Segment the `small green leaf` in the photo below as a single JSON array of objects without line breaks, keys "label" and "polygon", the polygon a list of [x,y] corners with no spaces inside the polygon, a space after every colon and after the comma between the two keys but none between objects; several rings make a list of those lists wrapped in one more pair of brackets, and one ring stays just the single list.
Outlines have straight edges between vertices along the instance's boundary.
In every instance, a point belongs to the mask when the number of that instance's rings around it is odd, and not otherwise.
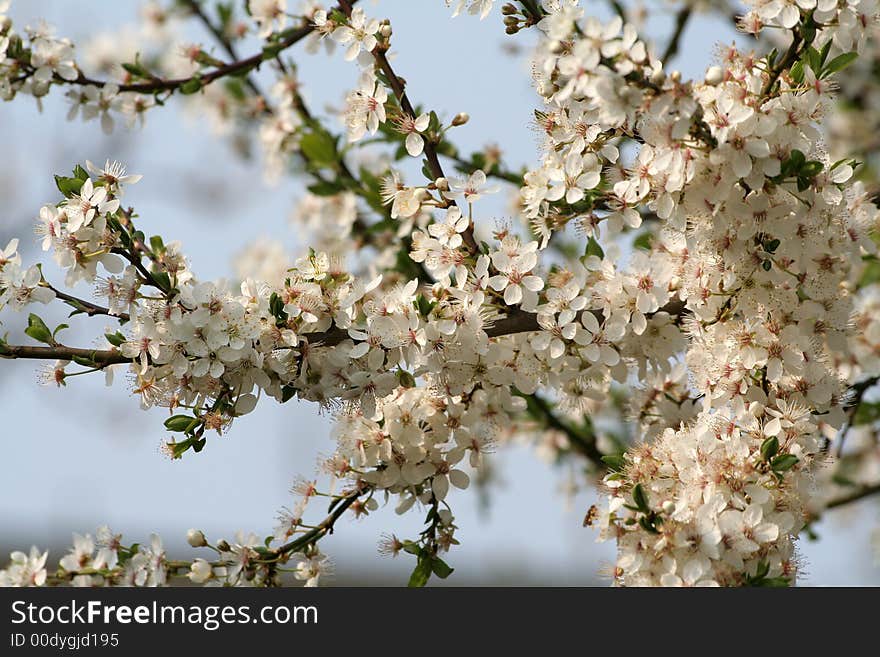
[{"label": "small green leaf", "polygon": [[880,419],[880,402],[866,402],[862,401],[857,408],[853,418],[853,424],[855,425],[870,424]]},{"label": "small green leaf", "polygon": [[585,251],[585,256],[596,256],[600,258],[600,259],[604,258],[604,251],[596,240],[591,236],[588,241]]},{"label": "small green leaf", "polygon": [[302,136],[300,143],[300,149],[304,156],[312,166],[319,168],[325,168],[334,165],[338,160],[337,154],[336,139],[326,131],[322,130],[317,130]]},{"label": "small green leaf", "polygon": [[308,186],[308,190],[313,194],[324,197],[338,194],[345,191],[345,187],[339,183],[334,181],[325,181],[323,180]]},{"label": "small green leaf", "polygon": [[813,178],[820,173],[824,169],[824,165],[822,162],[815,160],[810,160],[805,162],[800,169],[799,175],[805,177]]},{"label": "small green leaf", "polygon": [[120,347],[126,340],[124,335],[117,331],[116,333],[112,334],[109,333],[105,334],[105,337],[110,344],[115,347]]},{"label": "small green leaf", "polygon": [[423,555],[420,555],[416,566],[411,575],[407,586],[413,588],[423,587],[426,585],[430,578],[432,571],[432,558]]},{"label": "small green leaf", "polygon": [[454,570],[440,558],[434,557],[431,562],[433,574],[442,579],[446,579]]},{"label": "small green leaf", "polygon": [[73,171],[73,177],[83,182],[89,178],[89,175],[85,168],[78,164],[77,164]]},{"label": "small green leaf", "polygon": [[768,461],[777,454],[779,447],[779,442],[775,435],[766,439],[762,444],[760,450],[763,460]]},{"label": "small green leaf", "polygon": [[25,330],[26,335],[40,342],[51,345],[54,344],[52,333],[40,317],[32,313],[28,316],[28,326]]},{"label": "small green leaf", "polygon": [[164,244],[161,236],[156,235],[150,237],[150,245],[153,252],[157,254],[161,254],[165,252]]},{"label": "small green leaf", "polygon": [[84,181],[74,177],[67,177],[56,175],[54,175],[56,185],[60,192],[67,198],[69,198],[79,193]]},{"label": "small green leaf", "polygon": [[635,238],[633,244],[634,248],[637,248],[643,250],[650,251],[654,240],[654,236],[649,232],[643,232]]},{"label": "small green leaf", "polygon": [[641,484],[636,484],[633,489],[632,494],[634,503],[637,508],[644,513],[650,513],[651,511],[648,500],[648,497]]},{"label": "small green leaf", "polygon": [[771,469],[777,473],[782,473],[792,468],[799,461],[798,457],[791,454],[782,454],[773,458],[771,462]]},{"label": "small green leaf", "polygon": [[854,62],[858,56],[858,52],[849,52],[839,55],[826,64],[822,70],[821,78],[827,77],[844,69]]},{"label": "small green leaf", "polygon": [[69,325],[62,323],[57,326],[52,333],[52,337],[54,341],[56,334],[65,329],[69,328]]},{"label": "small green leaf", "polygon": [[181,85],[179,88],[180,93],[187,95],[191,95],[196,93],[201,90],[203,85],[200,77],[196,76]]},{"label": "small green leaf", "polygon": [[625,460],[623,454],[609,454],[601,457],[602,462],[604,463],[613,471],[619,472],[625,467]]},{"label": "small green leaf", "polygon": [[186,432],[199,425],[201,421],[197,418],[186,415],[176,415],[166,419],[164,425],[168,431],[179,432]]}]

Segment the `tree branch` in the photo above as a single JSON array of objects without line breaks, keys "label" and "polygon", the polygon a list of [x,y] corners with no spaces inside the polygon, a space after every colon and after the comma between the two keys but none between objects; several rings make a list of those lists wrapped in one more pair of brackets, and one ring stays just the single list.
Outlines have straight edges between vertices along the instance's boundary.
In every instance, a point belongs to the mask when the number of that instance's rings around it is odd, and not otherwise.
[{"label": "tree branch", "polygon": [[133,359],[126,357],[116,349],[103,350],[69,347],[61,345],[41,347],[37,346],[22,346],[10,345],[0,341],[0,358],[17,359],[67,360],[78,358],[93,362],[101,368],[114,364],[131,363]]},{"label": "tree branch", "polygon": [[279,556],[301,551],[319,540],[325,535],[333,532],[334,526],[341,516],[363,495],[369,492],[370,488],[363,489],[359,488],[346,494],[328,516],[316,527],[294,540],[275,549],[274,553]]},{"label": "tree branch", "polygon": [[58,299],[70,306],[76,310],[89,316],[104,315],[118,319],[123,323],[129,321],[130,317],[127,313],[114,314],[107,308],[65,293],[59,290],[44,280],[42,285],[53,291]]},{"label": "tree branch", "polygon": [[689,3],[680,9],[676,14],[674,30],[669,42],[661,57],[661,61],[665,64],[678,53],[681,41],[684,31],[694,9]]},{"label": "tree branch", "polygon": [[865,486],[849,494],[832,500],[826,505],[826,509],[831,509],[841,507],[879,493],[880,493],[880,484],[876,484],[869,486]]},{"label": "tree branch", "polygon": [[[372,54],[377,64],[388,80],[394,94],[403,111],[415,118],[416,113],[414,108],[406,94],[404,85],[391,66],[386,55],[386,46],[380,43],[373,49]],[[428,139],[424,139],[424,152],[431,174],[436,178],[446,178],[441,166],[435,146]],[[471,253],[475,254],[479,252],[479,247],[474,237],[473,228],[472,222],[462,234],[462,239]],[[352,6],[351,0],[339,0],[340,7],[347,17],[351,18]]]}]

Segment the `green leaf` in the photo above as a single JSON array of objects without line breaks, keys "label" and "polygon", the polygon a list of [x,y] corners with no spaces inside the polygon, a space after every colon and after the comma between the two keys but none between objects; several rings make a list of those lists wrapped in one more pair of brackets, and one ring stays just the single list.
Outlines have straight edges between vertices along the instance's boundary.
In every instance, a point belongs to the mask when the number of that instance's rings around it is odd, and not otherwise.
[{"label": "green leaf", "polygon": [[633,243],[634,248],[637,248],[643,250],[650,251],[654,240],[654,236],[649,232],[643,232],[636,237]]},{"label": "green leaf", "polygon": [[773,458],[771,462],[771,469],[777,473],[781,473],[791,469],[799,461],[798,457],[791,454],[782,454]]},{"label": "green leaf", "polygon": [[591,236],[586,246],[585,252],[585,256],[597,256],[601,259],[604,258],[604,251],[596,240]]},{"label": "green leaf", "polygon": [[858,52],[847,52],[849,53],[844,53],[834,58],[823,67],[821,77],[827,77],[844,69],[854,62],[858,56]]},{"label": "green leaf", "polygon": [[85,182],[89,177],[89,175],[85,168],[78,164],[77,164],[73,171],[73,177],[81,181]]},{"label": "green leaf", "polygon": [[172,459],[177,459],[181,458],[183,454],[191,448],[192,448],[197,439],[191,437],[181,442],[170,442],[165,444],[169,449],[171,453]]},{"label": "green leaf", "polygon": [[203,86],[202,81],[200,77],[196,76],[181,85],[179,88],[180,93],[187,95],[191,95],[196,93],[200,91]]},{"label": "green leaf", "polygon": [[120,347],[126,340],[124,335],[117,331],[117,332],[112,334],[108,333],[105,336],[109,343],[115,347]]},{"label": "green leaf", "polygon": [[762,444],[760,450],[763,460],[768,461],[777,454],[779,447],[779,440],[774,436],[766,439]]},{"label": "green leaf", "polygon": [[421,547],[416,543],[412,541],[404,541],[404,546],[403,550],[409,554],[418,555],[421,551]]},{"label": "green leaf", "polygon": [[69,198],[79,193],[84,181],[74,177],[67,177],[56,175],[54,175],[56,185],[60,192],[67,198]]},{"label": "green leaf", "polygon": [[58,332],[65,329],[69,328],[69,325],[62,323],[57,326],[52,333],[52,334],[53,341]]},{"label": "green leaf", "polygon": [[650,533],[656,534],[660,533],[656,527],[650,519],[646,516],[639,517],[638,523],[644,530]]},{"label": "green leaf", "polygon": [[437,303],[436,301],[430,301],[424,296],[426,295],[419,293],[414,302],[415,307],[423,318],[427,318],[435,307]]},{"label": "green leaf", "polygon": [[324,197],[338,194],[344,191],[345,187],[338,182],[326,181],[323,180],[308,186],[308,190],[313,194]]},{"label": "green leaf", "polygon": [[624,469],[625,461],[623,454],[609,454],[601,457],[602,462],[608,466],[610,470],[618,472]]},{"label": "green leaf", "polygon": [[264,46],[262,52],[262,61],[268,61],[274,59],[284,50],[284,46],[280,43],[277,43]]},{"label": "green leaf", "polygon": [[863,288],[874,283],[880,282],[880,260],[873,258],[868,260],[867,264],[858,283],[858,288]]},{"label": "green leaf", "polygon": [[821,57],[820,53],[814,47],[810,47],[805,51],[804,57],[807,63],[814,72],[818,76],[822,66]]},{"label": "green leaf", "polygon": [[194,428],[200,424],[200,419],[186,415],[176,415],[166,419],[164,425],[168,431],[179,432],[187,432]]},{"label": "green leaf", "polygon": [[151,75],[136,58],[135,62],[126,62],[121,64],[125,71],[126,71],[135,78],[142,79],[147,79],[151,77]]},{"label": "green leaf", "polygon": [[853,425],[869,424],[880,420],[880,402],[866,402],[862,401],[859,405],[853,417]]},{"label": "green leaf", "polygon": [[806,177],[813,178],[817,175],[824,169],[824,165],[822,162],[815,160],[811,160],[804,163],[800,169],[799,175]]},{"label": "green leaf", "polygon": [[434,557],[431,562],[433,574],[442,579],[446,579],[454,570],[440,558]]},{"label": "green leaf", "polygon": [[759,562],[756,570],[756,574],[754,579],[759,580],[765,578],[769,571],[769,562],[763,560]]},{"label": "green leaf", "polygon": [[799,61],[794,64],[790,70],[790,76],[796,84],[800,84],[803,82],[805,74],[804,69],[804,65],[802,61]]},{"label": "green leaf", "polygon": [[764,243],[763,246],[764,250],[770,253],[774,253],[780,244],[781,243],[779,239],[774,239]]},{"label": "green leaf", "polygon": [[634,503],[637,508],[644,513],[650,513],[651,511],[649,504],[648,497],[641,484],[636,484],[633,489],[632,494]]},{"label": "green leaf", "polygon": [[337,161],[336,139],[326,131],[320,130],[304,134],[300,142],[300,148],[304,156],[310,164],[318,168],[325,168],[334,165]]},{"label": "green leaf", "polygon": [[25,330],[26,335],[40,342],[51,345],[54,344],[52,333],[40,317],[32,313],[28,316],[28,326]]},{"label": "green leaf", "polygon": [[784,577],[776,577],[772,578],[764,578],[754,584],[755,586],[773,588],[780,588],[789,587],[791,584],[789,579]]},{"label": "green leaf", "polygon": [[424,587],[429,580],[431,575],[433,566],[431,557],[420,555],[416,566],[411,575],[408,583],[408,587],[415,588]]},{"label": "green leaf", "polygon": [[405,388],[413,388],[417,385],[415,379],[411,373],[405,370],[399,369],[396,373],[397,378],[400,385]]},{"label": "green leaf", "polygon": [[781,174],[782,178],[785,178],[800,171],[801,168],[806,161],[805,155],[799,149],[793,149],[788,158],[784,160],[781,166]]}]

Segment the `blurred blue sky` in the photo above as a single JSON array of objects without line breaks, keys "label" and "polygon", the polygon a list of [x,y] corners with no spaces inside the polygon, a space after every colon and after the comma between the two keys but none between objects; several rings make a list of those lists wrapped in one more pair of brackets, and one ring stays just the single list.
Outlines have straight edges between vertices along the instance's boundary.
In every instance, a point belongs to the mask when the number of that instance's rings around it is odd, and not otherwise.
[{"label": "blurred blue sky", "polygon": [[[62,390],[37,385],[34,361],[0,361],[0,548],[68,544],[72,531],[91,531],[104,522],[135,542],[158,530],[175,554],[185,554],[185,530],[196,525],[214,539],[242,530],[270,534],[278,508],[292,502],[287,490],[297,474],[313,475],[318,454],[332,452],[328,420],[309,404],[262,405],[221,438],[211,438],[205,450],[172,463],[158,453],[164,410],[142,412],[123,381],[106,390],[101,377],[78,377]],[[272,188],[262,182],[260,162],[241,160],[204,125],[175,106],[150,113],[145,129],[103,135],[98,124],[66,123],[67,104],[56,91],[39,114],[27,96],[0,106],[0,248],[13,236],[21,236],[25,260],[40,258],[30,225],[41,204],[57,199],[51,174],[69,171],[74,163],[117,158],[145,177],[125,197],[141,216],[139,227],[181,241],[199,278],[232,277],[231,258],[248,241],[261,235],[282,241],[292,250],[303,246],[286,220],[303,184],[288,177]],[[483,22],[468,16],[452,20],[443,0],[386,0],[363,3],[369,14],[392,19],[396,71],[408,80],[410,97],[446,117],[467,110],[472,121],[452,134],[465,152],[498,142],[512,167],[535,160],[537,141],[527,126],[537,102],[529,83],[527,58],[508,53],[498,8]],[[576,585],[601,582],[596,571],[613,560],[613,545],[595,543],[595,531],[580,527],[584,511],[594,500],[592,493],[580,493],[568,508],[559,492],[567,471],[541,462],[529,446],[503,448],[493,458],[501,481],[488,491],[492,502],[483,510],[475,490],[452,495],[462,545],[448,556],[460,583],[514,582]],[[880,584],[880,571],[872,566],[867,536],[878,518],[870,501],[858,510],[838,513],[818,526],[821,542],[803,544],[808,584]],[[421,513],[398,518],[390,507],[360,521],[345,520],[323,546],[346,581],[362,572],[381,573],[391,584],[404,584],[412,562],[378,557],[375,547],[381,531],[412,537],[420,530]],[[91,31],[111,31],[135,19],[138,2],[77,1],[75,13],[65,0],[13,0],[12,15],[18,27],[43,16],[78,43]],[[299,48],[293,51],[312,108],[338,104],[357,78],[357,69],[337,56],[307,55]],[[728,26],[707,16],[691,22],[677,66],[687,76],[699,76],[710,62],[713,45],[736,37]],[[75,317],[64,340],[84,346],[106,326],[103,320]],[[649,35],[658,35],[661,47],[672,23],[669,16],[658,15],[649,21]],[[501,196],[485,205],[487,225],[504,216],[507,206]],[[5,312],[0,318],[11,336],[19,336],[26,318]],[[44,269],[48,279],[62,283],[62,274],[51,264]],[[66,315],[61,307],[41,314],[58,322]],[[188,38],[208,44],[210,38],[193,29]],[[608,17],[604,4],[588,2],[595,12]],[[515,39],[528,49],[529,36]]]}]

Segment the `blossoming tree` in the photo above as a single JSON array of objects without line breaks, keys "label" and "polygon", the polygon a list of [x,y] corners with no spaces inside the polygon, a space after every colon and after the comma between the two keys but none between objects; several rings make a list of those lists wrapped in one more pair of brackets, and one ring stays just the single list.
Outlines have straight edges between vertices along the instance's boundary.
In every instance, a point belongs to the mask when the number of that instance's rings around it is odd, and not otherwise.
[{"label": "blossoming tree", "polygon": [[[336,447],[316,480],[302,480],[272,536],[241,535],[212,543],[197,529],[186,538],[201,554],[186,562],[168,559],[159,536],[133,546],[105,527],[81,537],[55,567],[41,549],[14,553],[0,578],[3,585],[163,585],[178,577],[205,584],[273,585],[288,571],[313,586],[327,565],[321,547],[339,519],[393,501],[398,512],[427,511],[424,531],[413,537],[385,536],[379,550],[412,555],[411,586],[451,575],[444,554],[458,543],[449,486],[464,489],[498,444],[522,435],[547,443],[560,459],[574,459],[606,497],[583,521],[619,548],[613,579],[617,585],[793,585],[798,578],[795,542],[824,511],[877,493],[879,403],[870,401],[880,373],[880,216],[875,201],[880,49],[877,0],[749,0],[735,18],[753,49],[726,48],[701,80],[686,80],[663,64],[675,54],[696,2],[675,5],[675,30],[662,50],[643,42],[625,5],[611,2],[619,16],[603,24],[575,0],[524,0],[499,6],[508,35],[537,34],[532,69],[536,94],[533,118],[543,142],[535,163],[525,172],[509,169],[497,152],[460,153],[452,135],[469,117],[421,107],[391,60],[392,26],[350,0],[328,7],[315,2],[178,0],[147,5],[144,33],[163,33],[174,20],[199,21],[214,45],[186,47],[173,66],[144,42],[128,60],[111,51],[103,61],[81,67],[74,44],[44,26],[19,30],[0,8],[0,96],[6,101],[66,93],[72,113],[112,131],[118,121],[135,125],[179,96],[259,137],[270,178],[301,161],[310,184],[296,214],[313,248],[235,289],[198,278],[172,235],[151,235],[149,218],[135,212],[138,179],[116,162],[76,164],[70,175],[55,175],[58,192],[38,213],[36,233],[65,276],[63,288],[47,267],[23,262],[15,239],[0,252],[0,305],[26,314],[28,345],[0,340],[0,358],[49,360],[48,377],[60,386],[76,375],[126,370],[143,407],[167,407],[168,455],[192,459],[261,403],[311,403],[334,410]],[[343,58],[360,70],[360,82],[347,96],[342,135],[316,118],[303,101],[293,61],[298,46]],[[38,315],[41,304],[67,304],[73,313],[120,323],[99,345],[73,347]],[[497,226],[481,214],[481,198],[503,186],[516,192],[515,221]],[[493,15],[495,0],[446,0],[455,14]],[[408,157],[422,163],[420,180],[405,182],[399,170]],[[63,291],[81,280],[94,284],[93,299],[79,298]],[[273,75],[271,90],[263,91],[256,70]],[[252,53],[238,52],[256,34],[262,46]]]}]

